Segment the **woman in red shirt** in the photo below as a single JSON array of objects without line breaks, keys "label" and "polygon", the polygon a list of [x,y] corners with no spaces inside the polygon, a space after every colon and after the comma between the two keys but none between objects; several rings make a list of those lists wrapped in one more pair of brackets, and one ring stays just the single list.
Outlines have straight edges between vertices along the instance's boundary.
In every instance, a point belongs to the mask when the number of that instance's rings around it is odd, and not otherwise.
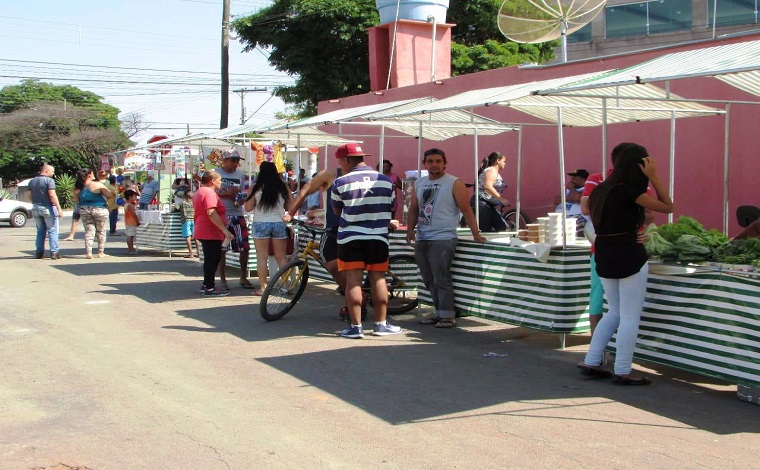
[{"label": "woman in red shirt", "polygon": [[194,209],[194,238],[200,242],[204,253],[203,268],[204,279],[201,289],[204,296],[217,297],[230,295],[229,289],[215,288],[215,274],[222,255],[222,243],[226,238],[231,239],[232,235],[225,225],[225,208],[216,192],[221,186],[221,176],[216,172],[212,170],[205,172],[201,179],[201,185],[192,200]]}]

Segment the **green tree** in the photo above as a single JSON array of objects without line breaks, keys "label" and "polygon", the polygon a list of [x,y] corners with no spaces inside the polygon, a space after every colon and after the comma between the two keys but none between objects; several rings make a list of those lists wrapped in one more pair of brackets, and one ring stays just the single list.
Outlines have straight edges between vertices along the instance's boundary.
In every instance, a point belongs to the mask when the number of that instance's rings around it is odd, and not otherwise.
[{"label": "green tree", "polygon": [[[368,38],[366,29],[380,23],[374,0],[275,0],[271,5],[252,15],[235,20],[232,25],[248,52],[259,46],[270,51],[269,63],[278,70],[297,77],[293,85],[278,88],[274,93],[293,107],[294,112],[301,116],[315,115],[319,101],[369,92]],[[528,61],[541,63],[553,57],[552,44],[531,45],[511,43],[499,31],[495,20],[501,0],[451,0],[447,21],[456,24],[452,32],[452,74],[457,75],[522,63]]]},{"label": "green tree", "polygon": [[118,109],[101,102],[97,95],[68,86],[58,87],[50,84],[26,80],[20,85],[9,86],[0,90],[0,144],[0,177],[8,181],[19,180],[36,174],[41,164],[46,162],[55,166],[58,173],[73,173],[77,168],[85,167],[98,168],[102,154],[129,147],[133,144],[119,128]]}]

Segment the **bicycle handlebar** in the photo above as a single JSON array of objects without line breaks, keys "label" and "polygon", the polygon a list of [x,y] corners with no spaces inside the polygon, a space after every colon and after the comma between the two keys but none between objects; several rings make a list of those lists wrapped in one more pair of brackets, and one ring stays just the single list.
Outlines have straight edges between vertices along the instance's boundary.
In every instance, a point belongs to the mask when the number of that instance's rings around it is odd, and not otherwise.
[{"label": "bicycle handlebar", "polygon": [[291,219],[290,224],[297,225],[303,228],[309,232],[313,235],[320,235],[325,233],[326,229],[324,228],[308,224],[304,221],[299,219]]}]

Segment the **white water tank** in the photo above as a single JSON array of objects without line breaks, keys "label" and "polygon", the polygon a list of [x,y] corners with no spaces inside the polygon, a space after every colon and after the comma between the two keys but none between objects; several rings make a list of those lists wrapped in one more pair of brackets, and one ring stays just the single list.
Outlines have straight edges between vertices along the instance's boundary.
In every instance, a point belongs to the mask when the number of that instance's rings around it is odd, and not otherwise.
[{"label": "white water tank", "polygon": [[449,6],[449,0],[375,0],[377,9],[380,17],[380,24],[390,23],[396,21],[396,13],[398,8],[398,19],[426,21],[432,16],[437,23],[445,23],[447,10]]}]

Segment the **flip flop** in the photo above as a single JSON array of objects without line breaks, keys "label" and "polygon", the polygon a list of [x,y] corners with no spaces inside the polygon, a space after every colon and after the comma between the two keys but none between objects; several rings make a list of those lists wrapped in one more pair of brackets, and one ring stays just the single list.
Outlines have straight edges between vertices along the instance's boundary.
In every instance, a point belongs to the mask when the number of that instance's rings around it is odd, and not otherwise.
[{"label": "flip flop", "polygon": [[255,291],[251,292],[251,295],[256,296],[262,296],[264,292],[265,291],[258,289],[260,290],[253,290]]},{"label": "flip flop", "polygon": [[245,279],[246,280],[241,280],[239,284],[242,287],[246,289],[255,289],[255,287],[249,280]]},{"label": "flip flop", "polygon": [[435,328],[452,328],[456,326],[456,320],[449,318],[442,318],[435,326]]},{"label": "flip flop", "polygon": [[438,324],[441,320],[441,318],[433,316],[427,316],[429,317],[424,317],[420,319],[418,323],[420,324],[427,325],[433,325]]}]

